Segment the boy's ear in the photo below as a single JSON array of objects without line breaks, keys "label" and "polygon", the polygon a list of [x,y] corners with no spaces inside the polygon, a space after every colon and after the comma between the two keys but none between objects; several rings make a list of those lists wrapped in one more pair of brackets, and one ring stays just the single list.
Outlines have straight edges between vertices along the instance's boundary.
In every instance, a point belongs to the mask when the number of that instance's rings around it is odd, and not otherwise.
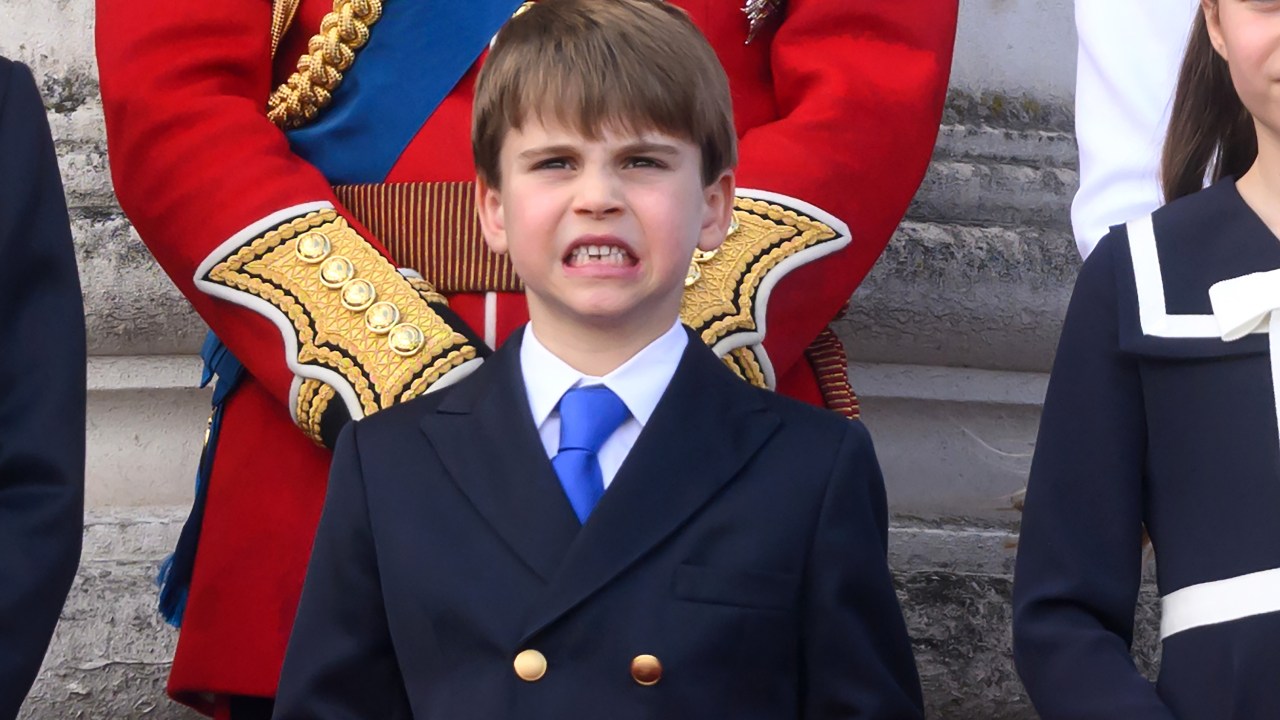
[{"label": "boy's ear", "polygon": [[477,177],[475,185],[476,191],[475,204],[479,219],[483,236],[486,243],[492,251],[498,254],[505,254],[508,249],[500,190],[492,186],[481,177]]},{"label": "boy's ear", "polygon": [[723,243],[733,222],[734,210],[735,177],[732,170],[726,170],[714,181],[704,189],[705,212],[697,249],[704,251],[715,250]]}]

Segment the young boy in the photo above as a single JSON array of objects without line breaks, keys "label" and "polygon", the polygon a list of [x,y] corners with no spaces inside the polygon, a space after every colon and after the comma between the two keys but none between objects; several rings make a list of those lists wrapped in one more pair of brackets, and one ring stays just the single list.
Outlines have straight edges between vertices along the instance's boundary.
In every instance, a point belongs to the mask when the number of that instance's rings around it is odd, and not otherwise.
[{"label": "young boy", "polygon": [[869,437],[859,423],[750,387],[677,321],[692,254],[718,248],[733,222],[735,143],[727,80],[711,49],[684,13],[657,0],[545,0],[509,23],[499,35],[478,81],[473,129],[480,218],[490,248],[509,255],[525,286],[531,322],[465,381],[352,424],[338,442],[327,500],[280,683],[276,718],[730,718],[920,718],[920,691],[907,636],[885,560],[886,510],[881,477]]}]

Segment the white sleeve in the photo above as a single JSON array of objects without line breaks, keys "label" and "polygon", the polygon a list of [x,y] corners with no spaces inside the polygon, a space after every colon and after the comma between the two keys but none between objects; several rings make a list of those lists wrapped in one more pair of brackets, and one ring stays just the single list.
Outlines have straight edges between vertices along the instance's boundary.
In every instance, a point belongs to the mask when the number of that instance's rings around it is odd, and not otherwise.
[{"label": "white sleeve", "polygon": [[1080,187],[1072,206],[1073,229],[1081,255],[1086,256],[1111,226],[1148,214],[1161,203],[1158,175],[1159,161],[1178,73],[1199,0],[1075,0],[1075,15],[1079,42],[1076,96],[1076,132],[1079,149]]}]

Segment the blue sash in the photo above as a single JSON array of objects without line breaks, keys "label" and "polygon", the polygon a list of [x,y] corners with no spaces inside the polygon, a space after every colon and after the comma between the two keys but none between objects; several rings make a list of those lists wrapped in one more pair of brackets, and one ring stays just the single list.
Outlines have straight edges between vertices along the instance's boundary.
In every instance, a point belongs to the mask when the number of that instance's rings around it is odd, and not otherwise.
[{"label": "blue sash", "polygon": [[185,610],[202,523],[214,455],[219,437],[226,400],[244,376],[244,367],[230,352],[213,333],[209,331],[201,351],[204,366],[201,387],[205,387],[216,378],[212,399],[212,412],[205,444],[197,467],[195,497],[192,510],[184,524],[174,552],[162,562],[156,581],[159,588],[159,610],[166,621],[180,628]]},{"label": "blue sash", "polygon": [[381,183],[417,132],[485,49],[492,38],[521,4],[520,0],[385,0],[382,18],[370,28],[369,44],[356,51],[356,59],[333,95],[332,103],[312,124],[287,132],[293,151],[320,169],[332,184]]}]

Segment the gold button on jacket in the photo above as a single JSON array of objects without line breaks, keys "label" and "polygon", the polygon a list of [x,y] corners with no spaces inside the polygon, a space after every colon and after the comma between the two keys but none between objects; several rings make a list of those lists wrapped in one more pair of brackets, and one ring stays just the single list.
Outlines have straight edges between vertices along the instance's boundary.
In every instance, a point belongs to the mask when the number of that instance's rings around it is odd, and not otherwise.
[{"label": "gold button on jacket", "polygon": [[517,654],[513,664],[516,675],[527,682],[535,682],[543,677],[547,669],[547,662],[542,653],[531,649],[526,649]]},{"label": "gold button on jacket", "polygon": [[631,675],[636,682],[643,686],[652,686],[659,682],[662,676],[662,666],[658,658],[652,655],[645,654],[634,657],[631,664]]}]

